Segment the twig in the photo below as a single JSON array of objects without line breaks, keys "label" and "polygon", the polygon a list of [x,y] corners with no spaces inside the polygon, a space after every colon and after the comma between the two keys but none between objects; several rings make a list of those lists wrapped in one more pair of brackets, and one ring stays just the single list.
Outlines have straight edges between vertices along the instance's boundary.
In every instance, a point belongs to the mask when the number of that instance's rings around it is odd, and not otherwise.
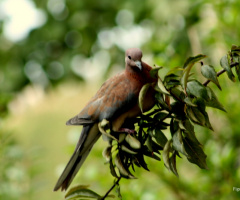
[{"label": "twig", "polygon": [[[217,77],[218,77],[225,72],[227,71],[224,69],[223,69],[217,73]],[[230,64],[230,66],[231,68],[239,64],[238,62],[234,62]],[[206,87],[210,82],[210,80],[207,80],[202,84]]]},{"label": "twig", "polygon": [[121,179],[121,175],[120,178],[119,176],[117,180],[113,185],[106,193],[101,199],[102,200],[104,200],[114,188],[119,182]]}]

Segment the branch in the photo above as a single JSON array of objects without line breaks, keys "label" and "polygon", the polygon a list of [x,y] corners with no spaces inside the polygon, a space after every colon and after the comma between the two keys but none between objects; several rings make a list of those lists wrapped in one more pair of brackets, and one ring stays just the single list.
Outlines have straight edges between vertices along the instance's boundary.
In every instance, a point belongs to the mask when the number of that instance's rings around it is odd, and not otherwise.
[{"label": "branch", "polygon": [[106,193],[101,199],[102,200],[104,200],[114,188],[117,184],[118,186],[118,184],[121,179],[121,175],[120,178],[119,176],[117,180],[113,185]]},{"label": "branch", "polygon": [[[227,71],[224,69],[223,69],[217,73],[217,77],[218,77],[225,72]],[[234,62],[230,64],[231,69],[232,68],[238,65],[240,63],[236,62]],[[202,84],[206,87],[210,82],[210,80],[207,80]]]}]

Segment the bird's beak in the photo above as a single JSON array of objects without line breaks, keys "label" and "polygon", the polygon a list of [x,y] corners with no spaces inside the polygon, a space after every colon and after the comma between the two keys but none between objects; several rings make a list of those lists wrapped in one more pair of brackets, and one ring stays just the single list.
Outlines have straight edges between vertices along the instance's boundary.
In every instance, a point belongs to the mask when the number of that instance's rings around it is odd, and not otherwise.
[{"label": "bird's beak", "polygon": [[142,66],[141,61],[135,61],[136,66],[140,69],[140,72],[142,70]]}]

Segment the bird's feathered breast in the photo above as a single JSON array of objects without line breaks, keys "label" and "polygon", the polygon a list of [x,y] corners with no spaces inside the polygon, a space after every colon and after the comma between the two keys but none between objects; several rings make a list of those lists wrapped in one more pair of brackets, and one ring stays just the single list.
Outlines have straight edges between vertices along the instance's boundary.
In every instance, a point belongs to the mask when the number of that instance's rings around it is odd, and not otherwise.
[{"label": "bird's feathered breast", "polygon": [[78,114],[78,118],[88,119],[94,121],[100,121],[104,119],[111,119],[120,114],[127,111],[130,108],[137,102],[138,94],[142,86],[139,86],[133,81],[123,72],[107,80],[101,87],[96,94],[88,103],[82,111]]},{"label": "bird's feathered breast", "polygon": [[105,119],[109,120],[119,116],[123,113],[126,112],[137,104],[138,100],[138,96],[141,89],[144,84],[149,82],[153,82],[155,80],[150,77],[149,72],[152,68],[148,65],[146,63],[142,62],[143,67],[143,71],[135,71],[127,68],[124,72],[120,73],[109,79],[103,84],[96,94],[88,103],[82,110],[78,115],[68,121],[67,124],[72,125],[81,125],[93,123],[101,121]]}]

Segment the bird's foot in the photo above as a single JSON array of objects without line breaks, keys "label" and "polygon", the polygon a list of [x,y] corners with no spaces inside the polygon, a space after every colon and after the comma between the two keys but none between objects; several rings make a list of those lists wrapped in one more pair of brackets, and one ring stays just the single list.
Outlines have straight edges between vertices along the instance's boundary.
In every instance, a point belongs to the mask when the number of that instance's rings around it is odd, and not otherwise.
[{"label": "bird's foot", "polygon": [[135,130],[126,128],[120,128],[118,132],[125,132],[129,134],[134,134],[137,132]]},{"label": "bird's foot", "polygon": [[130,134],[134,134],[137,132],[133,129],[125,128],[120,128],[118,132],[122,132]]}]

